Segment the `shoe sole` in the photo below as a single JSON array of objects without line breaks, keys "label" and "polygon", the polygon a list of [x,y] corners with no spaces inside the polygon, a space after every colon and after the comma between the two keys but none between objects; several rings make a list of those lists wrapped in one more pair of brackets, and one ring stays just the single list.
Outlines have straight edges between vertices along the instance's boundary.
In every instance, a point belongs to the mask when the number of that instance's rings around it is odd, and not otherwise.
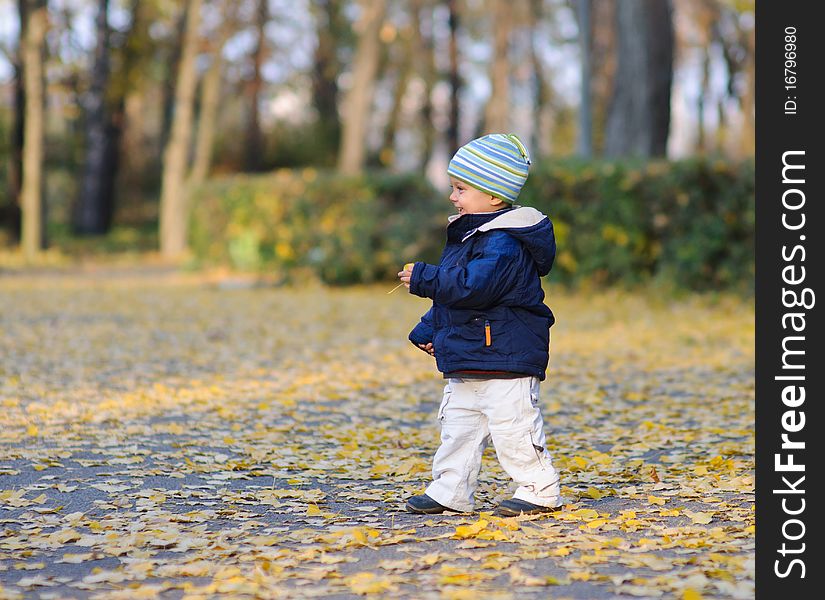
[{"label": "shoe sole", "polygon": [[408,512],[416,514],[440,514],[444,512],[449,509],[442,507],[435,507],[431,509],[420,509],[415,507],[409,503],[406,503],[405,507]]},{"label": "shoe sole", "polygon": [[549,514],[560,511],[563,507],[559,506],[558,507],[546,508],[542,510],[518,511],[506,508],[497,508],[494,513],[499,516],[519,516],[524,515],[529,516],[545,514]]}]

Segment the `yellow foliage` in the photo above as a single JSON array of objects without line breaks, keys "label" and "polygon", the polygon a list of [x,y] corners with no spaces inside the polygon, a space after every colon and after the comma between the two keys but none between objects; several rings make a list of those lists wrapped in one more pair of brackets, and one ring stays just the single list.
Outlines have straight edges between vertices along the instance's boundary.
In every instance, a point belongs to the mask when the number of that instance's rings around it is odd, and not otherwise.
[{"label": "yellow foliage", "polygon": [[[92,275],[92,279],[0,277],[0,297],[8,298],[0,354],[8,358],[0,385],[0,506],[6,522],[1,550],[10,556],[9,568],[29,576],[4,585],[2,597],[36,593],[54,582],[52,561],[79,565],[114,556],[121,559],[76,581],[93,597],[162,597],[176,589],[184,598],[273,597],[288,589],[323,595],[403,596],[401,590],[438,590],[445,597],[499,600],[525,593],[525,587],[559,585],[558,596],[578,595],[700,598],[703,590],[731,597],[747,597],[754,580],[752,303],[723,295],[678,299],[614,290],[569,291],[548,286],[548,303],[556,313],[550,374],[540,400],[552,425],[546,443],[561,474],[565,509],[539,518],[502,519],[490,514],[413,516],[402,513],[405,498],[425,491],[439,432],[433,420],[443,385],[431,357],[410,347],[405,336],[427,307],[411,294],[386,295],[386,285],[348,289],[265,287],[225,290],[195,274],[191,282],[151,281],[149,276],[107,279]],[[477,503],[487,511],[508,494],[509,479],[489,449],[484,458]],[[412,247],[386,261],[397,265],[417,254]],[[540,563],[552,564],[557,580],[541,575]],[[60,315],[59,336],[49,316]]]},{"label": "yellow foliage", "polygon": [[458,539],[463,539],[473,537],[477,537],[478,533],[485,529],[488,526],[489,522],[480,518],[477,522],[470,525],[460,526],[456,526],[454,537]]}]

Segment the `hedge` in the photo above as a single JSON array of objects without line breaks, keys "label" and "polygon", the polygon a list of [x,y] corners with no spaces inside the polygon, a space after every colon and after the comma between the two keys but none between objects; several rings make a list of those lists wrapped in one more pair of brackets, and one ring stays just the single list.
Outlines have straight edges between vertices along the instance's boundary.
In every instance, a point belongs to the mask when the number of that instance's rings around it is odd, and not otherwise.
[{"label": "hedge", "polygon": [[281,170],[269,175],[228,177],[208,182],[194,193],[190,243],[196,258],[202,264],[221,264],[245,271],[267,271],[287,282],[313,277],[330,284],[362,283],[393,278],[403,263],[414,260],[437,261],[443,241],[443,228],[448,202],[429,185],[423,177],[412,175],[376,174],[360,177],[346,177],[309,168],[295,171]]},{"label": "hedge", "polygon": [[[552,161],[534,165],[518,203],[537,208],[554,220],[558,251],[551,279],[567,283],[588,282],[633,285],[655,279],[690,289],[751,288],[754,268],[754,170],[752,161],[735,162],[705,157],[673,162],[604,162]],[[436,190],[417,174],[370,173],[357,177],[345,177],[311,168],[254,176],[234,176],[210,181],[195,192],[191,226],[191,245],[200,264],[224,264],[240,270],[265,271],[292,282],[310,276],[333,285],[392,279],[401,265],[412,260],[436,262],[444,241],[445,219],[452,210],[446,190]]]}]

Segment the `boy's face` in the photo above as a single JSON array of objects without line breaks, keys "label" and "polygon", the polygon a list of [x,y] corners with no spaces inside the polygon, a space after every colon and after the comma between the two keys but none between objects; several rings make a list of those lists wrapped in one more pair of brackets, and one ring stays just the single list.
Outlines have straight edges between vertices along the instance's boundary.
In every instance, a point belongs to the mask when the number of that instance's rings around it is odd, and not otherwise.
[{"label": "boy's face", "polygon": [[506,206],[502,200],[469,185],[457,179],[450,177],[452,191],[449,198],[456,208],[459,214],[469,214],[489,212],[493,212],[501,209]]}]

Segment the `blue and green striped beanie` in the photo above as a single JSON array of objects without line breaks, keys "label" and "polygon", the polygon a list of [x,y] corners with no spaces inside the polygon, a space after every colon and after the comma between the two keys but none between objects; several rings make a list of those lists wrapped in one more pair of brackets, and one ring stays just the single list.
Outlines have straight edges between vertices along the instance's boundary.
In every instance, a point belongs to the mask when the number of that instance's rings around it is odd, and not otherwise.
[{"label": "blue and green striped beanie", "polygon": [[488,134],[476,139],[458,149],[448,165],[448,175],[511,204],[515,202],[528,176],[528,170],[531,163],[528,151],[515,134]]}]

